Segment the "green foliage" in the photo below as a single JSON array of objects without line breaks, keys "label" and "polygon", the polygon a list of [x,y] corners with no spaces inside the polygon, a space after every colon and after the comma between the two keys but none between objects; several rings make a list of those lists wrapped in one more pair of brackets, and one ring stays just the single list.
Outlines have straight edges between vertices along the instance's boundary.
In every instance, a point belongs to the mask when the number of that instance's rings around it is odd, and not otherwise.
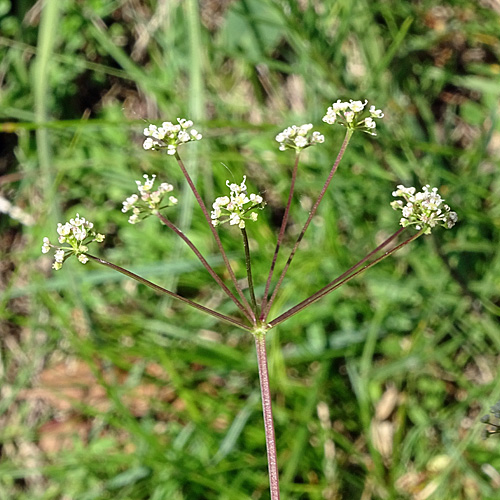
[{"label": "green foliage", "polygon": [[[493,499],[498,495],[498,442],[480,440],[480,418],[500,397],[497,368],[500,339],[499,177],[500,15],[494,3],[454,0],[443,6],[435,2],[347,1],[136,2],[48,0],[42,4],[0,1],[1,133],[0,194],[35,218],[35,225],[23,226],[3,213],[0,222],[0,378],[0,499],[268,499],[265,448],[253,338],[89,263],[68,262],[60,273],[50,272],[50,259],[39,254],[43,235],[53,236],[54,225],[80,212],[107,236],[101,256],[157,283],[228,314],[236,314],[188,249],[153,218],[131,227],[119,208],[144,172],[175,185],[180,204],[168,214],[187,233],[219,272],[223,269],[212,239],[173,159],[141,150],[143,119],[154,122],[189,116],[205,138],[179,151],[207,203],[226,192],[225,181],[238,182],[246,174],[249,192],[260,192],[269,204],[248,229],[257,291],[262,291],[287,197],[293,154],[278,151],[274,136],[288,125],[312,122],[325,136],[325,144],[304,151],[289,228],[277,267],[282,266],[337,153],[343,130],[320,123],[326,109],[335,99],[368,99],[386,112],[376,138],[355,134],[327,195],[296,256],[271,317],[303,300],[355,263],[398,227],[398,215],[389,206],[396,184],[437,186],[459,218],[456,228],[424,237],[269,333],[269,354],[283,499]],[[219,232],[239,278],[245,277],[242,243],[234,228],[222,227]]]}]

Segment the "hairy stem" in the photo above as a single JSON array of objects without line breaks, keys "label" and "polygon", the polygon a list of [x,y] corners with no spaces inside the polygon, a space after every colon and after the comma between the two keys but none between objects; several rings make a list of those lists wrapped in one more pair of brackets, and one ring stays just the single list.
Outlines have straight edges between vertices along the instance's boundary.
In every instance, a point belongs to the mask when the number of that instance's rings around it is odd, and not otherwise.
[{"label": "hairy stem", "polygon": [[219,236],[212,223],[212,221],[204,202],[194,184],[178,153],[176,151],[175,157],[180,167],[182,172],[188,183],[203,213],[213,235],[219,250],[221,254],[228,272],[247,312],[247,316],[255,326],[256,323],[256,317],[250,305],[245,297],[232,268]]},{"label": "hairy stem", "polygon": [[290,210],[291,203],[293,198],[295,184],[300,154],[297,151],[291,179],[290,190],[288,199],[280,229],[274,254],[270,269],[266,283],[261,309],[262,314],[260,319],[263,320],[268,300],[268,296],[271,282],[275,267],[276,262],[287,224]]},{"label": "hairy stem", "polygon": [[263,413],[266,441],[271,500],[279,500],[280,496],[279,487],[279,478],[276,445],[273,418],[267,359],[265,333],[254,333],[255,339],[261,391]]},{"label": "hairy stem", "polygon": [[178,294],[153,283],[146,279],[139,276],[134,273],[114,264],[89,254],[84,254],[90,259],[100,264],[110,268],[143,284],[156,291],[157,292],[165,294],[177,299],[187,304],[192,307],[223,321],[239,327],[245,330],[251,330],[251,327],[236,319],[218,312],[185,298]]},{"label": "hairy stem", "polygon": [[336,171],[344,154],[353,132],[353,129],[348,129],[338,154],[327,179],[317,199],[310,212],[307,220],[293,247],[289,257],[285,265],[270,299],[266,307],[261,316],[264,321],[266,318],[274,301],[276,296],[300,243],[303,238],[308,227],[317,210]]}]

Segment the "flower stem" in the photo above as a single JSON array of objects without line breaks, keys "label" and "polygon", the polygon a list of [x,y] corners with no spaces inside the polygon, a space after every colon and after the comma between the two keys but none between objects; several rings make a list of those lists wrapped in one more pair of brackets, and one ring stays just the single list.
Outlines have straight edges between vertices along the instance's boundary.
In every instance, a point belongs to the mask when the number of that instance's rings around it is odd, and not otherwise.
[{"label": "flower stem", "polygon": [[257,314],[257,305],[254,288],[252,273],[251,264],[250,251],[247,233],[245,228],[241,228],[241,233],[242,233],[245,252],[246,272],[247,270],[248,285],[252,304],[255,314]]},{"label": "flower stem", "polygon": [[191,240],[174,224],[165,216],[158,212],[156,215],[162,222],[179,236],[189,247],[195,254],[205,268],[217,283],[247,318],[249,318],[246,310],[233,293],[228,288],[208,263],[201,253]]},{"label": "flower stem", "polygon": [[213,235],[226,267],[233,283],[238,293],[247,312],[247,315],[254,325],[256,324],[256,317],[250,305],[245,297],[232,268],[219,236],[212,223],[210,216],[201,196],[196,188],[179,155],[176,151],[175,157],[183,174],[187,181],[203,213]]},{"label": "flower stem", "polygon": [[297,151],[293,168],[289,195],[280,229],[274,254],[266,284],[261,309],[262,314],[260,320],[264,319],[263,315],[267,305],[270,286],[275,267],[276,262],[281,244],[283,240],[285,231],[287,225],[291,204],[293,197],[296,178],[300,154]]},{"label": "flower stem", "polygon": [[395,233],[378,247],[367,255],[366,257],[327,285],[306,299],[268,323],[269,328],[273,328],[318,300],[338,288],[363,272],[381,261],[423,234],[423,229],[395,247],[387,251],[381,256],[369,263],[359,269],[360,266],[376,253],[405,230],[402,228]]},{"label": "flower stem", "polygon": [[249,326],[236,319],[213,310],[190,300],[178,294],[153,283],[146,279],[139,276],[134,273],[114,264],[87,253],[85,255],[90,259],[100,264],[110,268],[141,283],[158,292],[168,295],[181,301],[189,305],[194,308],[225,322],[246,330],[251,330],[253,329]]},{"label": "flower stem", "polygon": [[279,478],[275,435],[273,419],[271,398],[267,360],[265,332],[253,332],[255,339],[261,392],[264,424],[265,430],[268,465],[269,477],[271,500],[280,500],[279,483]]},{"label": "flower stem", "polygon": [[344,154],[351,137],[353,133],[353,129],[347,129],[345,137],[338,154],[327,179],[316,201],[311,210],[304,226],[296,241],[288,259],[279,278],[270,300],[261,315],[262,319],[265,320],[275,299],[276,296],[300,243],[303,238],[308,227],[317,210],[336,171]]}]

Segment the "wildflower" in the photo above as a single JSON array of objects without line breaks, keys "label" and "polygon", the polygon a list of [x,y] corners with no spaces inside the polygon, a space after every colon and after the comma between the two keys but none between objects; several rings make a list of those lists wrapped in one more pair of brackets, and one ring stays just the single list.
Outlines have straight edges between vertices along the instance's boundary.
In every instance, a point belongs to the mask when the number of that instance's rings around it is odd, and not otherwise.
[{"label": "wildflower", "polygon": [[417,192],[413,186],[407,188],[402,185],[398,185],[397,190],[392,193],[394,197],[403,197],[406,201],[406,205],[400,200],[393,201],[391,205],[394,210],[402,210],[403,217],[399,220],[403,228],[413,224],[418,231],[424,229],[424,234],[430,234],[433,227],[440,225],[446,228],[450,228],[454,226],[457,220],[457,214],[451,210],[449,206],[444,204],[444,200],[438,193],[435,187],[431,191],[429,185],[424,186],[421,192]]},{"label": "wildflower", "polygon": [[368,101],[353,101],[352,99],[348,102],[343,102],[339,100],[327,109],[326,115],[321,119],[328,124],[333,124],[337,122],[349,129],[354,130],[358,129],[371,135],[375,136],[376,123],[373,119],[379,119],[384,117],[384,113],[380,109],[376,109],[372,104],[369,109],[367,117],[365,109]]},{"label": "wildflower", "polygon": [[136,181],[137,186],[140,196],[133,194],[127,198],[123,203],[122,212],[125,213],[131,210],[132,214],[129,218],[129,223],[134,224],[142,220],[138,217],[142,214],[146,214],[143,218],[155,213],[164,208],[177,204],[178,200],[174,196],[170,196],[165,200],[167,194],[174,190],[173,185],[166,183],[161,183],[158,189],[153,192],[153,186],[156,178],[156,174],[149,177],[146,173],[143,177],[146,182]]},{"label": "wildflower", "polygon": [[174,124],[170,122],[163,122],[160,127],[150,124],[144,131],[145,138],[143,145],[144,150],[155,150],[166,149],[168,155],[175,155],[179,145],[192,141],[200,140],[203,136],[197,130],[192,128],[193,121],[182,118],[177,119],[178,124]]},{"label": "wildflower", "polygon": [[51,243],[48,237],[44,237],[41,251],[45,254],[49,252],[52,247],[56,249],[54,257],[53,270],[60,270],[64,262],[68,257],[74,254],[83,265],[89,260],[86,254],[88,251],[88,245],[94,241],[99,243],[105,240],[105,235],[96,232],[93,228],[94,224],[78,214],[67,223],[58,223],[57,227],[58,239],[59,244],[67,246],[60,246]]},{"label": "wildflower", "polygon": [[44,254],[49,252],[51,247],[49,238],[48,237],[44,237],[43,240],[42,250],[41,250]]},{"label": "wildflower", "polygon": [[258,217],[258,213],[250,211],[257,209],[262,209],[265,205],[262,196],[254,194],[247,195],[246,179],[245,175],[241,184],[230,183],[226,180],[226,184],[230,190],[230,196],[218,197],[212,205],[213,209],[211,213],[212,224],[215,226],[227,222],[231,225],[238,225],[241,229],[245,228],[246,220],[256,221]]},{"label": "wildflower", "polygon": [[276,136],[276,141],[280,143],[279,149],[283,151],[287,149],[294,149],[298,152],[312,145],[324,142],[324,136],[316,131],[309,133],[313,126],[312,124],[303,124],[305,125],[298,126],[292,125]]}]

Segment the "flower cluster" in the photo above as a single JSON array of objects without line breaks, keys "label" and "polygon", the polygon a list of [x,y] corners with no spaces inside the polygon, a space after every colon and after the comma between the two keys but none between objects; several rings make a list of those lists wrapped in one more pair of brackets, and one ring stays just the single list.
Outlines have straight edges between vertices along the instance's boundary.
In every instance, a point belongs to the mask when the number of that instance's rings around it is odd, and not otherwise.
[{"label": "flower cluster", "polygon": [[417,192],[413,186],[407,188],[402,185],[398,185],[397,190],[392,193],[394,197],[403,197],[406,201],[406,206],[401,199],[394,201],[390,204],[394,210],[402,210],[403,217],[399,220],[403,228],[413,224],[417,230],[424,229],[424,234],[430,234],[432,228],[439,224],[446,228],[450,228],[454,226],[457,220],[457,214],[451,210],[449,206],[444,204],[444,200],[438,193],[436,188],[430,189],[429,185],[424,186],[421,192]]},{"label": "flower cluster", "polygon": [[245,220],[257,221],[258,213],[250,211],[257,209],[262,209],[265,205],[265,203],[260,195],[253,194],[247,195],[246,176],[244,176],[243,181],[240,185],[226,181],[226,185],[230,188],[230,196],[218,197],[213,204],[213,209],[211,213],[212,224],[215,226],[227,222],[231,225],[238,225],[241,229],[245,228]]},{"label": "flower cluster", "polygon": [[312,145],[324,142],[324,136],[316,131],[309,133],[313,126],[311,123],[298,126],[292,125],[276,136],[276,141],[280,143],[279,149],[283,151],[287,149],[294,149],[298,152]]},{"label": "flower cluster", "polygon": [[136,182],[140,196],[133,194],[123,202],[122,212],[125,213],[132,209],[132,214],[129,218],[129,223],[134,224],[140,221],[139,214],[146,214],[143,218],[155,213],[164,208],[177,204],[178,200],[173,196],[169,196],[167,201],[163,205],[166,194],[173,190],[173,186],[167,183],[162,183],[157,190],[153,191],[153,187],[156,175],[149,176],[145,174],[144,176],[145,182],[137,181]]},{"label": "flower cluster", "polygon": [[327,113],[322,120],[329,124],[339,123],[349,129],[354,130],[358,129],[371,135],[375,136],[376,123],[374,119],[384,117],[384,113],[380,109],[376,109],[373,105],[368,109],[369,116],[366,116],[365,107],[368,101],[353,101],[352,99],[348,102],[341,102],[340,99],[334,103],[327,109]]},{"label": "flower cluster", "polygon": [[200,140],[203,136],[194,129],[189,130],[193,125],[193,121],[182,118],[177,118],[178,124],[174,124],[170,122],[163,122],[160,127],[151,124],[143,130],[146,138],[143,144],[144,150],[155,150],[166,149],[168,155],[174,155],[179,145],[195,140]]},{"label": "flower cluster", "polygon": [[76,214],[76,217],[65,223],[58,223],[57,232],[59,234],[58,241],[61,245],[66,243],[68,246],[60,246],[52,244],[47,236],[43,238],[42,253],[48,253],[52,247],[56,249],[53,266],[53,270],[59,270],[66,259],[73,254],[77,256],[78,260],[83,264],[88,263],[88,258],[86,254],[88,251],[88,244],[92,242],[104,242],[105,236],[93,230],[93,223]]}]

